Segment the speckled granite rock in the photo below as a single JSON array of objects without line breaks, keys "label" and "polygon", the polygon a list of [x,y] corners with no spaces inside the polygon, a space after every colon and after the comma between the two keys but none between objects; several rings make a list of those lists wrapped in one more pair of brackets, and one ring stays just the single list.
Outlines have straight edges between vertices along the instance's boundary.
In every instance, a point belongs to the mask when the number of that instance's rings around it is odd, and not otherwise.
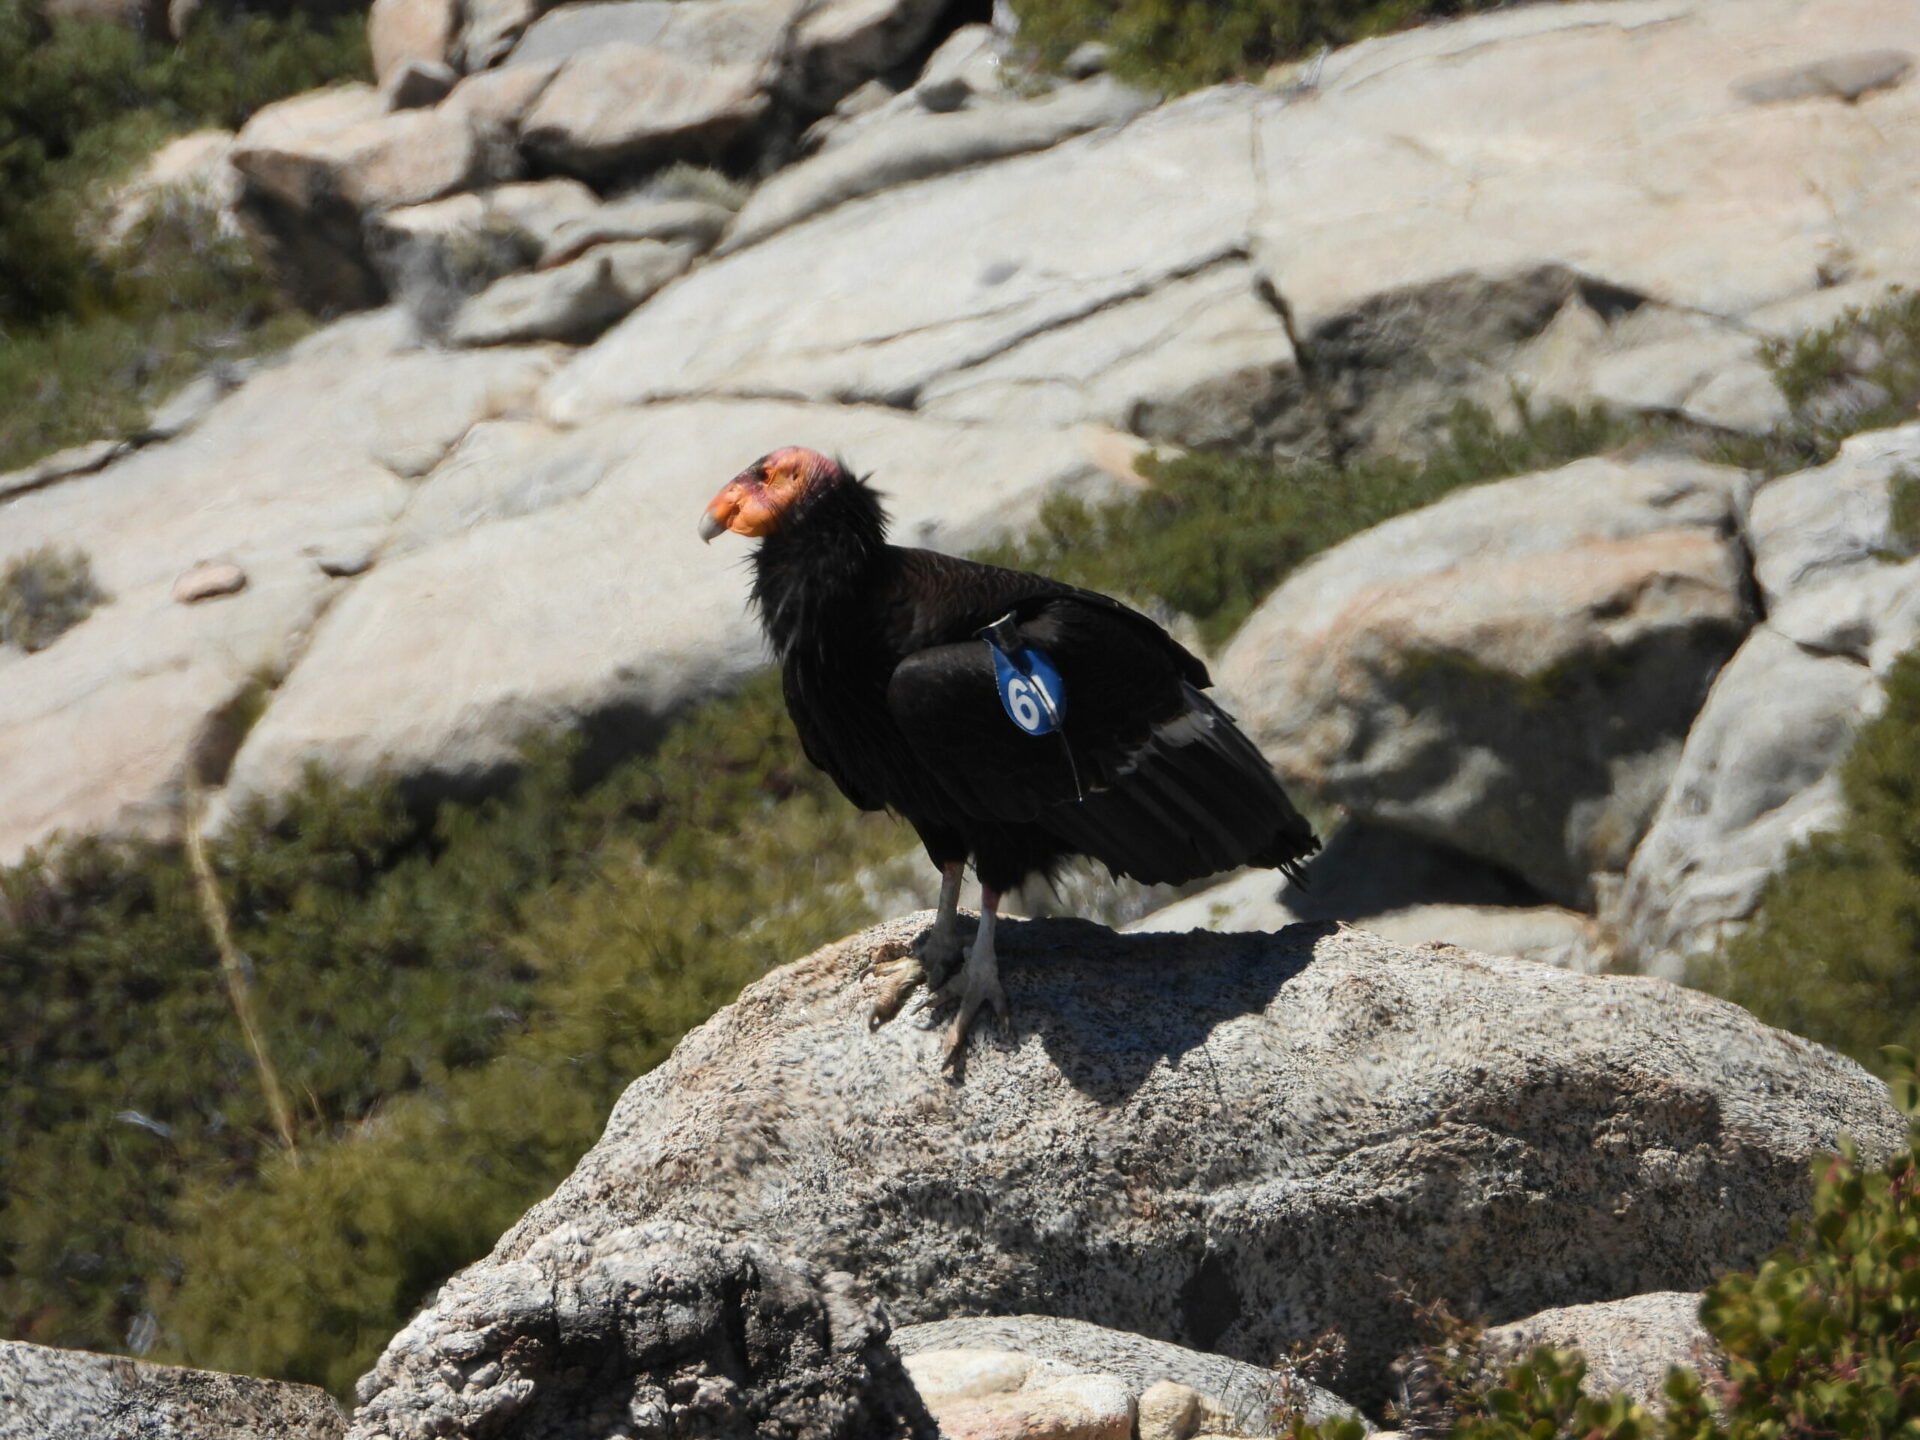
[{"label": "speckled granite rock", "polygon": [[1583,1387],[1596,1395],[1623,1389],[1644,1405],[1660,1408],[1665,1377],[1673,1366],[1713,1365],[1713,1344],[1699,1317],[1701,1297],[1693,1292],[1654,1292],[1609,1302],[1559,1308],[1487,1330],[1482,1340],[1489,1358],[1505,1361],[1518,1358],[1543,1345],[1580,1349],[1589,1364]]},{"label": "speckled granite rock", "polygon": [[1452,847],[1523,878],[1554,903],[1590,909],[1596,874],[1620,874],[1650,822],[1708,686],[1754,622],[1742,547],[1733,539],[1748,485],[1743,473],[1677,456],[1651,455],[1628,461],[1604,457],[1464,489],[1369,529],[1303,563],[1252,615],[1214,671],[1257,741],[1282,774],[1360,818]]},{"label": "speckled granite rock", "polygon": [[[1749,1263],[1780,1239],[1808,1196],[1808,1159],[1845,1130],[1878,1155],[1906,1133],[1882,1086],[1855,1063],[1758,1023],[1738,1008],[1661,981],[1585,975],[1452,949],[1402,949],[1362,933],[1301,925],[1277,935],[1124,936],[1073,921],[1007,922],[1000,934],[1013,1031],[976,1033],[959,1076],[943,1072],[931,1016],[870,1028],[874,961],[900,953],[930,920],[925,914],[873,928],[772,973],[694,1033],[618,1102],[601,1142],[448,1293],[457,1296],[661,1219],[744,1236],[869,1285],[898,1323],[1046,1308],[1263,1364],[1331,1324],[1351,1339],[1353,1401],[1384,1389],[1386,1364],[1412,1341],[1412,1320],[1385,1277],[1501,1323],[1554,1306],[1702,1285],[1717,1268]],[[445,1318],[468,1300],[444,1298],[401,1339],[475,1327],[483,1317]],[[414,1369],[386,1369],[381,1405],[404,1410]]]},{"label": "speckled granite rock", "polygon": [[331,1397],[316,1387],[152,1364],[132,1359],[0,1340],[0,1440],[265,1440],[334,1440],[345,1430],[345,1420]]}]

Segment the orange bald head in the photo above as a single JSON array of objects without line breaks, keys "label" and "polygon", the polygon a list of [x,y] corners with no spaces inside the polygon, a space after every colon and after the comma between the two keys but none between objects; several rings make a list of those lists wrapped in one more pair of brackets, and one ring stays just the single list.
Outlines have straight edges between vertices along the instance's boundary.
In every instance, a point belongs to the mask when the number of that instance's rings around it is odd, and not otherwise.
[{"label": "orange bald head", "polygon": [[725,530],[758,538],[772,533],[798,504],[846,479],[844,470],[834,461],[806,447],[791,446],[774,451],[756,461],[723,487],[706,508],[699,527],[703,540],[709,541]]}]

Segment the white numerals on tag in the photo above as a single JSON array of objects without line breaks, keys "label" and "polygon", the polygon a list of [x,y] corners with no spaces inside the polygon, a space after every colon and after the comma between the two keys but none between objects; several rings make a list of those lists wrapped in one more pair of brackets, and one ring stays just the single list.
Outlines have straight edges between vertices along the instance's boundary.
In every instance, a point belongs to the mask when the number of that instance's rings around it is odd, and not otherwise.
[{"label": "white numerals on tag", "polygon": [[1040,733],[1049,728],[1047,710],[1052,707],[1053,697],[1039,677],[1014,676],[1008,680],[1006,690],[1007,703],[1014,719],[1019,726],[1030,733]]}]

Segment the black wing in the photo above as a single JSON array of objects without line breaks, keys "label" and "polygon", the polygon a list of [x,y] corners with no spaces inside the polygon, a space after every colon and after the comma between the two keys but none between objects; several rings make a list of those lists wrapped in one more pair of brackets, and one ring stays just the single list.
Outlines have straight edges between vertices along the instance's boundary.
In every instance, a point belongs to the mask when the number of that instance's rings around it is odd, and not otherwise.
[{"label": "black wing", "polygon": [[1109,598],[1040,580],[1047,592],[1017,596],[1010,571],[985,577],[949,572],[980,589],[979,603],[945,607],[976,629],[1012,611],[1022,642],[1045,653],[1061,676],[1066,720],[1058,733],[1027,735],[1004,713],[986,641],[949,635],[906,656],[888,684],[888,709],[913,749],[962,813],[984,820],[1033,822],[1118,872],[1151,882],[1185,880],[1247,863],[1289,866],[1318,845],[1259,753],[1197,687],[1208,682],[1203,665],[1152,621]]}]

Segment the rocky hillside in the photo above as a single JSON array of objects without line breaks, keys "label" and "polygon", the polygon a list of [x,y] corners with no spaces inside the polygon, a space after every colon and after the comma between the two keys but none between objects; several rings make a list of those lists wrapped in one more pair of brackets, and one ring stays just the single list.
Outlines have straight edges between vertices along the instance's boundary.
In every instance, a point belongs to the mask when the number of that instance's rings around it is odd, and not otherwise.
[{"label": "rocky hillside", "polygon": [[[293,287],[334,306],[372,305],[250,373],[196,384],[140,434],[0,478],[6,552],[78,545],[105,600],[55,645],[0,649],[0,850],[13,857],[56,830],[170,832],[191,773],[234,798],[284,792],[310,762],[353,780],[386,767],[438,792],[490,784],[530,730],[583,726],[613,753],[648,744],[665,719],[761,663],[735,570],[695,545],[683,517],[744,458],[796,439],[844,452],[881,479],[906,537],[963,549],[1025,526],[1045,497],[1129,487],[1142,446],[1226,445],[1279,456],[1417,451],[1456,402],[1593,403],[1674,423],[1690,439],[1771,435],[1796,419],[1765,348],[1878,302],[1920,270],[1913,251],[1916,16],[1894,0],[1711,0],[1532,7],[1359,43],[1303,68],[1158,104],[1105,78],[1037,78],[1006,35],[925,3],[790,5],[780,0],[473,8],[410,0],[373,13],[380,89],[339,87],[264,108],[239,135],[192,151]],[[1859,439],[1833,466],[1777,479],[1651,457],[1590,463],[1422,510],[1327,557],[1275,595],[1219,667],[1281,767],[1329,804],[1481,867],[1467,886],[1597,915],[1635,961],[1660,968],[1740,916],[1785,843],[1829,815],[1827,775],[1886,660],[1913,639],[1888,489],[1913,458],[1911,430]],[[1789,754],[1724,766],[1755,688],[1793,694],[1794,723],[1758,722]]]},{"label": "rocky hillside", "polygon": [[[138,428],[0,475],[0,865],[78,836],[179,838],[198,807],[240,847],[319,770],[347,786],[394,779],[400,798],[355,812],[377,845],[314,826],[329,875],[468,854],[500,912],[568,867],[627,905],[525,934],[442,923],[456,902],[412,870],[353,917],[263,863],[233,890],[242,931],[281,900],[324,982],[299,1007],[333,1020],[374,992],[322,942],[337,931],[438,1009],[363,1085],[309,1085],[311,1152],[240,1225],[264,1142],[229,1137],[227,1105],[161,1107],[62,1077],[77,1150],[145,1186],[144,1155],[98,1135],[227,1150],[200,1232],[256,1236],[321,1212],[322,1146],[407,1149],[450,1205],[429,1123],[505,1136],[468,1171],[493,1233],[554,1179],[555,1126],[503,1077],[538,1068],[596,1125],[613,1057],[657,1056],[717,1000],[698,987],[540,991],[581,954],[619,949],[736,978],[915,901],[882,839],[806,814],[777,847],[721,828],[687,771],[769,813],[799,789],[751,747],[681,745],[677,780],[627,789],[576,829],[650,828],[624,850],[537,826],[489,851],[462,818],[416,834],[421,802],[498,794],[558,734],[574,781],[632,762],[765,665],[737,558],[697,544],[698,507],[740,465],[785,442],[839,452],[887,491],[898,539],[1019,559],[1121,590],[1205,642],[1223,695],[1331,835],[1306,892],[1253,873],[1186,897],[1069,887],[1057,904],[1149,934],[1035,919],[1009,938],[1014,1025],[943,1080],[918,1021],[867,1029],[867,971],[913,924],[873,929],[767,977],[634,1085],[575,1174],[401,1332],[362,1387],[354,1435],[718,1433],[1269,1434],[1276,1385],[1314,1417],[1379,1406],[1415,1363],[1414,1300],[1443,1299],[1525,1336],[1622,1336],[1616,1379],[1642,1394],[1701,1337],[1681,1313],[1716,1272],[1755,1263],[1806,1205],[1808,1160],[1849,1132],[1878,1160],[1902,1126],[1855,1064],[1674,984],[1747,924],[1796,845],[1849,817],[1842,767],[1920,639],[1920,13],[1906,0],[1579,0],[1416,26],[1173,98],[1118,80],[1098,44],[1042,71],[1003,7],[921,0],[379,0],[368,21],[377,81],[305,93],[166,149],[118,199],[119,234],[173,204],[209,211],[327,323],[277,357],[213,367]],[[33,1282],[141,1350],[167,1297],[226,1314],[217,1264],[188,1274],[151,1235],[60,1236],[55,1204],[35,1213]],[[124,984],[37,999],[21,1054],[88,1064],[100,1011],[140,1016],[196,913],[183,881],[150,882],[156,923],[102,949],[79,924],[73,964],[138,951]],[[382,1224],[430,1236],[315,1331],[383,1326],[486,1244],[401,1205]],[[0,903],[0,941],[72,913],[30,872]],[[292,1061],[312,1075],[385,1040],[342,1027]],[[764,887],[769,918],[690,899],[695,882]],[[111,1397],[200,1384],[128,1369],[84,1379]],[[663,794],[719,838],[678,863]],[[1345,1337],[1346,1370],[1289,1368],[1329,1326]],[[379,1342],[359,1333],[319,1359],[289,1341],[308,1379]],[[816,901],[838,924],[790,946],[785,917]],[[165,1010],[156,1045],[204,1033],[192,1005]],[[24,1394],[44,1362],[12,1348],[0,1380]],[[679,898],[696,945],[644,929]],[[338,1430],[314,1395],[259,1400]],[[89,1223],[119,1202],[74,1188]],[[1177,579],[1224,576],[1203,604]]]}]

